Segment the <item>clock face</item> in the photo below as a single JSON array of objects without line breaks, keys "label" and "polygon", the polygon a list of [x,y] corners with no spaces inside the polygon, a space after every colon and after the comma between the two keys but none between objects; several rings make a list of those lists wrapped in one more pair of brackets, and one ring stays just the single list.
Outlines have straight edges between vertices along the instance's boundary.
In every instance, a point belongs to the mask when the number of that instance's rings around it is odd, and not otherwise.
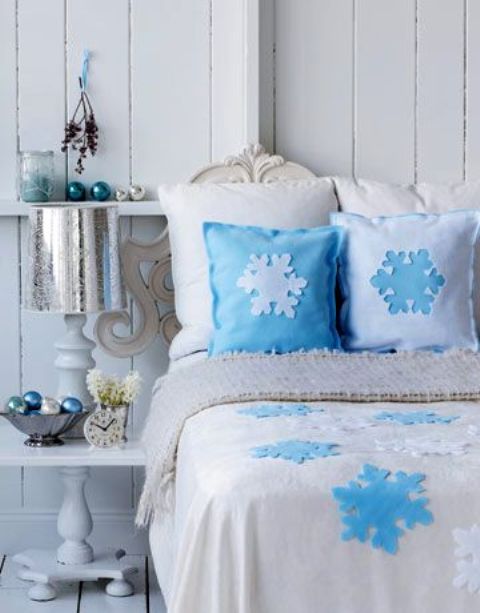
[{"label": "clock face", "polygon": [[110,409],[99,409],[89,416],[85,422],[84,433],[87,440],[91,445],[101,448],[108,448],[116,446],[123,442],[124,434],[124,430],[121,415]]}]

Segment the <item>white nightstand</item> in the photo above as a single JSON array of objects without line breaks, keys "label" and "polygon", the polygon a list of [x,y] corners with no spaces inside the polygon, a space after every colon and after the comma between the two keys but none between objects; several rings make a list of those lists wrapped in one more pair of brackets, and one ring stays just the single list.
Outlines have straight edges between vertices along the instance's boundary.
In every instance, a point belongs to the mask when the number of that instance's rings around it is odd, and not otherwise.
[{"label": "white nightstand", "polygon": [[0,466],[10,466],[59,467],[59,475],[64,483],[64,499],[58,517],[58,532],[64,541],[56,551],[31,549],[15,555],[13,560],[22,566],[18,576],[22,579],[34,582],[28,593],[30,599],[38,601],[52,600],[57,596],[52,582],[93,581],[102,578],[111,579],[106,588],[107,595],[119,597],[133,595],[133,586],[127,579],[136,572],[138,568],[122,563],[123,551],[118,551],[113,555],[102,552],[94,553],[87,539],[93,528],[92,518],[84,492],[85,483],[89,476],[89,466],[145,466],[145,456],[139,441],[129,441],[122,449],[101,450],[92,448],[84,441],[69,440],[63,446],[46,448],[33,448],[23,445],[25,437],[11,428],[0,428]]}]

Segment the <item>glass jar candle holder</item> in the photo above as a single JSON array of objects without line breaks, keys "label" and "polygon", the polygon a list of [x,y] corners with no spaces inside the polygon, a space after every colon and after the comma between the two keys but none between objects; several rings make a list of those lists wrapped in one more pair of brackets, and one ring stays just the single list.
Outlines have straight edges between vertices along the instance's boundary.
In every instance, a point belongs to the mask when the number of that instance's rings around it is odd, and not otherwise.
[{"label": "glass jar candle holder", "polygon": [[54,193],[55,180],[54,175],[54,155],[53,151],[24,151],[19,154],[18,167],[18,175],[19,191],[21,200],[25,202],[48,202]]}]

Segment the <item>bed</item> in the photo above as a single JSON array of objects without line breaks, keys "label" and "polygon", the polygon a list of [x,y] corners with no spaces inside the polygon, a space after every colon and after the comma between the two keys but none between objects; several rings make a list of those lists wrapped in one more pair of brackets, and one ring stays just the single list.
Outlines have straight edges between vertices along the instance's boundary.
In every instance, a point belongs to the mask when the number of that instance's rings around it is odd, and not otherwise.
[{"label": "bed", "polygon": [[[150,544],[157,574],[170,613],[368,613],[474,613],[480,605],[480,529],[476,526],[480,505],[476,484],[480,466],[480,421],[477,384],[478,359],[471,372],[461,356],[453,356],[450,366],[441,365],[423,391],[409,403],[389,385],[377,395],[356,393],[355,382],[351,382],[351,400],[337,401],[334,388],[350,386],[331,381],[327,391],[289,394],[287,384],[276,381],[276,395],[237,392],[223,402],[221,393],[207,395],[184,415],[161,382],[154,388],[151,413],[178,412],[172,438],[175,470],[168,473],[168,490],[150,525]],[[97,324],[97,337],[104,349],[120,358],[144,351],[158,333],[169,344],[180,327],[172,310],[162,315],[157,303],[172,304],[174,297],[169,285],[170,255],[167,232],[147,246],[128,239],[123,249],[124,278],[141,312],[141,324],[129,338],[116,335],[116,324],[130,324],[127,313],[101,314]],[[266,153],[259,145],[202,171],[192,179],[196,182],[272,181],[313,176],[307,169]],[[208,388],[207,355],[199,352],[171,363],[170,373],[179,390],[202,380]],[[394,498],[403,510],[385,523],[378,515],[380,509],[388,509]],[[272,447],[266,441],[315,441],[321,438],[322,445]],[[447,394],[449,376],[457,387],[463,372],[469,381],[462,393]],[[152,265],[146,280],[140,272],[144,261]],[[246,374],[258,371],[259,364],[243,366]],[[410,372],[422,371],[421,362],[411,362]],[[222,365],[210,377],[223,377]],[[358,510],[354,522],[349,511]],[[314,365],[322,368],[320,355]]]}]

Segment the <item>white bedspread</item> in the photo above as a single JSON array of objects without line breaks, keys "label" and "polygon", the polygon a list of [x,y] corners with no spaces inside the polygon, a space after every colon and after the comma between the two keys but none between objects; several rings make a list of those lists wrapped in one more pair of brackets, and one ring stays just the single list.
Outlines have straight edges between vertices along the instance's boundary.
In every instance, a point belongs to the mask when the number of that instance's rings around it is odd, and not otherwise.
[{"label": "white bedspread", "polygon": [[[172,613],[477,613],[480,609],[480,594],[453,585],[457,572],[453,529],[469,530],[480,518],[480,404],[472,402],[448,402],[428,404],[376,403],[365,404],[325,402],[308,404],[314,411],[305,415],[256,418],[238,411],[267,402],[215,406],[190,417],[185,424],[178,449],[174,515],[157,516],[150,537],[158,574]],[[387,481],[395,481],[397,471],[425,473],[423,494],[411,493],[411,500],[424,496],[430,501],[424,506],[434,515],[431,525],[417,524],[399,537],[397,554],[371,547],[372,529],[366,542],[340,539],[346,527],[331,489],[357,480],[366,463],[392,472]],[[287,440],[338,443],[338,455],[312,459],[300,464],[281,458],[253,457],[253,448]],[[374,418],[383,411],[395,412],[432,411],[441,416],[461,416],[450,423],[404,425]],[[471,539],[467,534],[466,540],[480,554],[480,536]],[[480,582],[480,557],[471,573]],[[437,453],[450,451],[450,455],[420,455],[426,450]],[[171,549],[170,565],[165,564],[165,551]],[[406,528],[401,520],[396,525]]]}]

